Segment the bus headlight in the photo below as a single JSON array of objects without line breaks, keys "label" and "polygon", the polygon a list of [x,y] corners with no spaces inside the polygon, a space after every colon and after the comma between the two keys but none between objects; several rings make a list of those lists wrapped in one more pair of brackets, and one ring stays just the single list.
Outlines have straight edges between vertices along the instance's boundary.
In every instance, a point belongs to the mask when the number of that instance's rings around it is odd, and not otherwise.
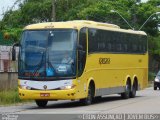
[{"label": "bus headlight", "polygon": [[66,85],[68,86],[63,86],[59,88],[62,90],[67,90],[75,88],[76,85]]},{"label": "bus headlight", "polygon": [[19,85],[20,88],[26,90],[31,90],[31,87],[23,85]]}]

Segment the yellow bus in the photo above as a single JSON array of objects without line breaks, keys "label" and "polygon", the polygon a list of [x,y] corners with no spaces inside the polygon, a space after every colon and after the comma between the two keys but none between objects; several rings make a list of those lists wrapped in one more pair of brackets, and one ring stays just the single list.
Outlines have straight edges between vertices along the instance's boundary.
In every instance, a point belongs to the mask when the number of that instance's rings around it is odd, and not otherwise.
[{"label": "yellow bus", "polygon": [[120,27],[116,25],[84,20],[74,20],[76,21],[58,22],[53,22],[34,24],[26,26],[23,32],[20,44],[19,61],[18,84],[20,99],[34,99],[39,107],[45,107],[50,100],[79,100],[85,104],[88,105],[92,103],[93,99],[106,95],[113,94],[120,94],[122,98],[126,99],[135,97],[137,90],[143,89],[147,86],[148,76],[148,61],[147,40],[147,36],[145,32],[139,31],[121,29]]}]

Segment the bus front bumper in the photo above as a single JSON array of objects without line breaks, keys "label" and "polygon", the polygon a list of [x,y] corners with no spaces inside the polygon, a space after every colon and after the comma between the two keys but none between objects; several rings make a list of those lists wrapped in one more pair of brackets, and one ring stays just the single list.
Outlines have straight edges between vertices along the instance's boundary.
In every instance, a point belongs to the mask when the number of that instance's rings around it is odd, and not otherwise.
[{"label": "bus front bumper", "polygon": [[76,96],[76,91],[75,89],[63,90],[45,90],[47,91],[39,90],[27,90],[19,88],[19,95],[20,99],[40,100],[45,100],[43,99],[48,100],[73,100],[78,99]]}]

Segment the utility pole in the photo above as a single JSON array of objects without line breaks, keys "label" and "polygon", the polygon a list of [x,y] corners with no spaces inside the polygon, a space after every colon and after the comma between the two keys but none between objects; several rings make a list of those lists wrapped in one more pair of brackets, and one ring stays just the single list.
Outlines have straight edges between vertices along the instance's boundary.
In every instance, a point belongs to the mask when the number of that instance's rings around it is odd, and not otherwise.
[{"label": "utility pole", "polygon": [[56,20],[56,0],[52,0],[52,8],[51,21],[55,22]]},{"label": "utility pole", "polygon": [[133,8],[132,13],[133,11],[132,15],[133,13],[133,28],[136,28],[136,23],[138,20],[136,13],[136,8],[137,10],[139,3],[140,5],[141,0],[135,0],[135,2],[132,6]]}]

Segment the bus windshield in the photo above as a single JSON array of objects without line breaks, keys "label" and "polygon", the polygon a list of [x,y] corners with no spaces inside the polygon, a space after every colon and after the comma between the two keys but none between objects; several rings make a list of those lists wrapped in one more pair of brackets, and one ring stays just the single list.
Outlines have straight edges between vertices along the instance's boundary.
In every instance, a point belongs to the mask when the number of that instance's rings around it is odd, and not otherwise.
[{"label": "bus windshield", "polygon": [[77,32],[76,30],[68,29],[56,29],[54,30],[28,30],[23,32],[21,43],[19,59],[19,77],[25,79],[31,78],[38,79],[48,79],[68,77],[74,77],[76,74],[76,50]]}]

